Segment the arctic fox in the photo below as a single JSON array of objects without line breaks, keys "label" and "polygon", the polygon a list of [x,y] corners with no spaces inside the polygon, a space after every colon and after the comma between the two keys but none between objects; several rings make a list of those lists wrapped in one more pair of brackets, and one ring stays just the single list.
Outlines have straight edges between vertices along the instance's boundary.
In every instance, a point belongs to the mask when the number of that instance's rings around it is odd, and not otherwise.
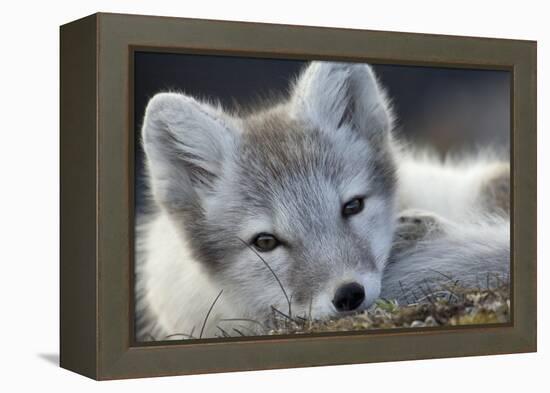
[{"label": "arctic fox", "polygon": [[298,75],[287,100],[248,114],[228,113],[218,106],[178,93],[159,93],[149,101],[141,131],[153,204],[156,210],[137,227],[136,280],[136,333],[138,340],[212,337],[236,323],[250,322],[248,329],[254,330],[257,322],[267,321],[274,310],[320,319],[365,310],[379,297],[406,300],[407,290],[436,277],[452,277],[474,287],[490,273],[505,277],[509,270],[509,162],[481,154],[472,159],[443,162],[401,147],[392,134],[393,118],[387,97],[368,64],[312,62]]}]

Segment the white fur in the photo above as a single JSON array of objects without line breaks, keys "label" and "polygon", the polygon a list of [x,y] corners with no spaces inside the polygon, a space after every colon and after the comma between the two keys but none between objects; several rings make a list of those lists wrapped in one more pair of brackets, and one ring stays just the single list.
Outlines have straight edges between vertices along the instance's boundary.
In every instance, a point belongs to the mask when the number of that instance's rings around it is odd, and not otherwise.
[{"label": "white fur", "polygon": [[489,155],[478,154],[472,157],[460,158],[443,161],[430,153],[406,152],[400,152],[398,162],[398,195],[397,202],[399,211],[411,209],[423,210],[457,222],[477,220],[481,211],[479,201],[481,189],[484,183],[492,174],[494,168],[498,168],[507,163]]}]

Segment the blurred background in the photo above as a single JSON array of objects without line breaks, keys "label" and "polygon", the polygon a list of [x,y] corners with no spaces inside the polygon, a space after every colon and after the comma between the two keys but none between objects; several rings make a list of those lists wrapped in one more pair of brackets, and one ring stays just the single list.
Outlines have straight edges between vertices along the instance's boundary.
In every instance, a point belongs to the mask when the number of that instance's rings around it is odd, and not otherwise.
[{"label": "blurred background", "polygon": [[[449,152],[465,152],[485,147],[504,152],[510,149],[510,99],[511,73],[506,71],[391,65],[378,64],[373,66],[378,78],[390,96],[397,121],[395,134],[417,145],[429,147],[443,155]],[[136,194],[136,210],[143,210],[146,187],[143,174],[143,153],[139,141],[140,132],[144,111],[149,99],[160,91],[177,90],[196,97],[220,101],[225,108],[231,109],[237,106],[256,106],[259,100],[282,96],[287,93],[290,83],[308,61],[292,60],[143,52],[136,52],[134,60],[134,102]]]}]

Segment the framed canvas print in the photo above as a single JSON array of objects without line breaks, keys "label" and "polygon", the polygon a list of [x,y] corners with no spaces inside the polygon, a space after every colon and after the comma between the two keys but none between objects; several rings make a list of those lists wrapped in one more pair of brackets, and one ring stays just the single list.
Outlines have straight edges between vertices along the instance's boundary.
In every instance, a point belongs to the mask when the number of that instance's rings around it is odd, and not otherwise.
[{"label": "framed canvas print", "polygon": [[536,42],[525,41],[200,20],[101,13],[61,26],[61,366],[96,379],[107,379],[536,351]]}]

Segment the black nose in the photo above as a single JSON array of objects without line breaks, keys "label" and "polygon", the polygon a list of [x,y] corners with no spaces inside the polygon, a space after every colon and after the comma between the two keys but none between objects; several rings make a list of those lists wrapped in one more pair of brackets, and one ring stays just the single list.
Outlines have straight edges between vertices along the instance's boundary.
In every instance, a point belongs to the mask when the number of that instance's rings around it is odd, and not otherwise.
[{"label": "black nose", "polygon": [[354,310],[360,306],[363,301],[365,297],[364,287],[358,283],[353,282],[342,285],[338,288],[332,301],[336,309],[341,312]]}]

